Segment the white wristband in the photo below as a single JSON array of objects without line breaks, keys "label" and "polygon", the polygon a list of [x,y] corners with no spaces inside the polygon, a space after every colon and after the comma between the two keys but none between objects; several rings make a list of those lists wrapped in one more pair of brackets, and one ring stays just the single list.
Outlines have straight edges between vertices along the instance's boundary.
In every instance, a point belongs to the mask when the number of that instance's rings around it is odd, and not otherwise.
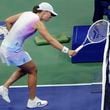
[{"label": "white wristband", "polygon": [[64,46],[62,50],[60,50],[64,53],[68,53],[69,50],[70,49]]}]

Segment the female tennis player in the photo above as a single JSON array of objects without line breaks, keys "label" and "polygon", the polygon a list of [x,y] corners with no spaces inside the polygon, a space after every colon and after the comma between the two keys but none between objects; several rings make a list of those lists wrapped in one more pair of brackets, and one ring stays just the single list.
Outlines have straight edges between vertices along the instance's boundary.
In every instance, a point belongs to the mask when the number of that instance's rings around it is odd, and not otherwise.
[{"label": "female tennis player", "polygon": [[1,86],[0,87],[0,94],[4,100],[8,102],[9,103],[11,102],[9,97],[8,94],[8,89],[11,84],[12,86],[12,84],[23,76],[27,74],[28,74],[28,81],[29,94],[29,98],[27,102],[27,107],[30,108],[42,107],[47,105],[48,103],[48,101],[39,99],[36,95],[37,74],[37,68],[29,54],[25,51],[23,49],[23,44],[26,40],[28,38],[32,35],[37,31],[41,34],[43,38],[47,40],[53,47],[59,50],[64,53],[68,54],[68,56],[73,56],[77,53],[73,50],[70,50],[66,47],[64,46],[55,39],[53,37],[48,31],[43,22],[45,21],[49,21],[51,18],[56,16],[57,14],[54,10],[52,6],[48,3],[47,2],[43,2],[38,5],[39,6],[34,6],[33,11],[29,11],[18,14],[10,17],[6,19],[6,25],[9,32],[7,36],[3,41],[0,48],[0,55],[3,62],[9,64],[7,65],[13,64],[18,67],[18,68],[5,83]]}]

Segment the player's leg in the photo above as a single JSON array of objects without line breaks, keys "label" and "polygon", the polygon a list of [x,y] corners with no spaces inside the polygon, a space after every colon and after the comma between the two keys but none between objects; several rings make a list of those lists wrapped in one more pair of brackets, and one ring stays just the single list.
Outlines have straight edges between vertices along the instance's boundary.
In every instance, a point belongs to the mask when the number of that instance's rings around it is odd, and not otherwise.
[{"label": "player's leg", "polygon": [[5,100],[8,102],[10,102],[10,100],[8,96],[8,90],[9,86],[13,84],[15,82],[20,78],[26,74],[27,72],[28,74],[28,81],[29,93],[29,97],[30,99],[34,99],[35,98],[36,90],[37,77],[37,73],[36,69],[37,71],[35,64],[34,66],[34,62],[33,64],[31,60],[30,62],[27,63],[22,65],[23,66],[19,66],[20,69],[16,70],[9,78],[4,84],[4,85],[0,87],[0,94],[3,98]]},{"label": "player's leg", "polygon": [[27,83],[28,81],[29,93],[29,97],[30,99],[34,99],[36,92],[37,78],[37,69],[35,64],[31,61],[27,63],[20,66],[18,67],[26,73],[28,73],[28,80]]},{"label": "player's leg", "polygon": [[28,81],[29,95],[29,99],[27,105],[28,108],[42,107],[46,105],[47,105],[48,102],[46,100],[42,100],[37,97],[36,96],[36,91],[37,77],[37,69],[35,64],[31,61],[21,66],[18,66],[24,71],[26,72],[24,73],[28,73]]},{"label": "player's leg", "polygon": [[8,88],[9,88],[10,84],[11,85],[23,76],[27,74],[23,71],[21,70],[23,69],[17,69],[10,77],[4,84],[5,87]]},{"label": "player's leg", "polygon": [[31,60],[30,62],[26,63],[21,66],[18,67],[21,69],[16,70],[9,79],[5,82],[4,86],[1,86],[0,90],[2,91],[0,95],[2,95],[2,96],[5,101],[10,102],[10,100],[8,96],[8,89],[6,89],[16,81],[27,73],[28,73],[28,79],[29,95],[29,99],[27,105],[28,108],[42,107],[46,105],[47,105],[48,102],[44,100],[42,100],[37,97],[36,96],[36,92],[37,76],[37,69],[35,65]]},{"label": "player's leg", "polygon": [[17,69],[10,77],[4,84],[5,85],[0,86],[0,94],[2,97],[6,102],[10,103],[10,99],[8,95],[8,90],[9,86],[13,84],[14,82],[26,74],[20,69]]}]

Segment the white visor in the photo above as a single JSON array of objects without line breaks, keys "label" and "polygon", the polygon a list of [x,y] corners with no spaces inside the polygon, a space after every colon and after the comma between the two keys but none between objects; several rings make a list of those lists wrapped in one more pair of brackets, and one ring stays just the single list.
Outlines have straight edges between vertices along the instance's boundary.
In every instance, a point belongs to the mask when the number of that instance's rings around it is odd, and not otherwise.
[{"label": "white visor", "polygon": [[40,7],[36,10],[42,10],[51,12],[54,16],[57,16],[58,15],[54,10],[52,6],[51,4],[50,6],[50,4],[46,2],[43,2],[38,5]]}]

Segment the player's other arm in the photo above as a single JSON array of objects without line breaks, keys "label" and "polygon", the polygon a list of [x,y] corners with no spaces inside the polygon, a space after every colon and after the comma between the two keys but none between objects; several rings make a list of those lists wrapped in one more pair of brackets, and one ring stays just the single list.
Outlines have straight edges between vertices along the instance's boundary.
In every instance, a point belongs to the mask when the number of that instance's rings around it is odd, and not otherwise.
[{"label": "player's other arm", "polygon": [[72,56],[76,54],[77,53],[73,50],[70,50],[66,47],[64,46],[50,34],[47,29],[43,23],[44,22],[39,21],[36,25],[36,27],[39,32],[45,40],[49,42],[54,48],[58,49],[63,52],[69,54],[67,55]]},{"label": "player's other arm", "polygon": [[13,25],[19,17],[21,14],[21,13],[14,15],[9,17],[5,19],[6,26],[9,31]]}]

